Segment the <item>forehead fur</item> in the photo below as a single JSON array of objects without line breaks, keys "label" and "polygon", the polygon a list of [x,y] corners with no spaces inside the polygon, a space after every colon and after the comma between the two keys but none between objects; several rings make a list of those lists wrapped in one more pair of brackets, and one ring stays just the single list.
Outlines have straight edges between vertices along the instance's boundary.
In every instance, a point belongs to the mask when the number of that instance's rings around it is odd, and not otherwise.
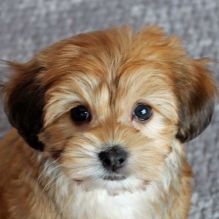
[{"label": "forehead fur", "polygon": [[[174,37],[168,38],[159,28],[151,27],[137,33],[128,28],[118,28],[102,31],[83,34],[74,37],[60,42],[41,52],[37,58],[40,63],[48,69],[47,73],[41,76],[41,81],[46,85],[52,87],[47,92],[47,101],[45,120],[47,125],[60,115],[72,108],[72,103],[82,103],[90,105],[95,102],[95,107],[100,109],[115,100],[115,93],[117,98],[122,97],[129,92],[132,95],[125,95],[130,97],[136,95],[139,100],[143,99],[145,95],[152,95],[152,100],[156,101],[156,92],[159,99],[167,100],[166,104],[174,104],[174,97],[170,98],[171,81],[173,68],[177,71],[177,66],[184,67],[189,60],[181,46],[179,41]],[[157,91],[158,86],[161,89]],[[147,87],[147,94],[145,88]],[[165,103],[163,108],[165,109]]]},{"label": "forehead fur", "polygon": [[179,40],[174,37],[168,37],[162,32],[160,28],[152,27],[139,32],[135,33],[129,28],[117,28],[113,29],[82,34],[76,36],[62,41],[55,44],[38,54],[37,58],[40,63],[49,70],[45,78],[45,83],[50,83],[56,81],[56,79],[64,75],[69,75],[69,73],[80,72],[93,75],[90,77],[100,77],[106,80],[118,78],[121,73],[122,73],[121,68],[127,68],[129,64],[141,64],[147,62],[153,62],[167,64],[172,64],[177,60],[184,64],[185,61],[188,61],[185,52],[181,46]]}]

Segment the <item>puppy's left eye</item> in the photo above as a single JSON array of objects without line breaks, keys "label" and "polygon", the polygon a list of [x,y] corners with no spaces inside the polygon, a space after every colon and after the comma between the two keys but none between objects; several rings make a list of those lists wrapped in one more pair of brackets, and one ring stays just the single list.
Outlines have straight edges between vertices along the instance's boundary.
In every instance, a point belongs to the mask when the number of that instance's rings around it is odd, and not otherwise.
[{"label": "puppy's left eye", "polygon": [[145,121],[149,119],[152,115],[152,110],[150,106],[149,106],[141,103],[137,105],[133,112],[133,117],[139,120],[140,121]]},{"label": "puppy's left eye", "polygon": [[84,106],[82,105],[80,105],[76,107],[71,110],[71,117],[73,121],[77,123],[81,123],[90,122],[91,120],[91,114],[89,110]]}]

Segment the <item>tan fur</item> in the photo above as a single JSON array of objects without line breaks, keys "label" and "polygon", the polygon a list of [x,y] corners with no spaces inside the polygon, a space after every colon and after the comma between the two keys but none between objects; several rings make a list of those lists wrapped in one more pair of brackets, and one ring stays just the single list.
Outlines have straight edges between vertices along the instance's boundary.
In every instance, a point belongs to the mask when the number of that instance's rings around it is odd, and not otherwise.
[{"label": "tan fur", "polygon": [[[137,33],[128,28],[119,28],[79,35],[55,44],[39,53],[34,59],[25,64],[11,63],[11,67],[15,74],[6,85],[5,92],[6,108],[11,122],[18,132],[14,128],[0,143],[0,219],[50,219],[115,219],[119,218],[136,219],[186,219],[190,208],[191,186],[191,171],[186,159],[182,139],[190,139],[197,135],[204,129],[208,122],[203,122],[203,127],[198,127],[202,120],[209,116],[209,122],[211,111],[210,102],[215,94],[215,86],[205,66],[205,61],[191,59],[181,46],[179,40],[175,37],[167,37],[159,28],[151,27]],[[28,120],[22,124],[22,120],[31,111],[31,107],[22,115],[18,114],[14,106],[20,106],[20,100],[14,104],[14,99],[18,99],[24,96],[29,99],[39,91],[45,99],[42,112],[43,125],[41,129],[33,129],[38,138],[44,145],[43,151],[38,151],[28,146],[21,136],[28,141],[26,134],[23,130]],[[122,145],[130,154],[124,173],[127,177],[125,181],[111,182],[101,179],[105,173],[98,160],[97,153],[105,148],[117,144]],[[70,110],[79,105],[86,105],[92,113],[92,119],[89,123],[81,125],[75,124],[70,118]],[[132,118],[133,109],[139,103],[144,103],[152,106],[153,114],[147,122],[140,122]],[[33,107],[39,107],[38,99],[33,97],[35,102],[29,105]],[[25,89],[32,95],[26,97],[27,93],[16,96]],[[191,96],[199,92],[202,87],[200,99]],[[197,130],[192,129],[191,137],[187,136],[190,132],[188,126],[194,126]],[[20,90],[18,85],[24,83]],[[24,84],[25,80],[31,83]],[[182,121],[182,115],[186,121]],[[200,102],[194,103],[195,99]]]}]

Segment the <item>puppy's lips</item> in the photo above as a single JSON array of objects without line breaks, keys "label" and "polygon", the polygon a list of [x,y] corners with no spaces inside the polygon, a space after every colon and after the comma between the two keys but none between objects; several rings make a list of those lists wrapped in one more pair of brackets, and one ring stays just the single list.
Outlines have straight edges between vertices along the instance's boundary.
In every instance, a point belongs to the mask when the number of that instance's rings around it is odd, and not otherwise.
[{"label": "puppy's lips", "polygon": [[73,179],[73,181],[77,182],[75,183],[80,183],[84,181],[83,179]]},{"label": "puppy's lips", "polygon": [[109,176],[105,176],[104,175],[103,180],[114,181],[120,181],[126,179],[126,177],[122,175],[107,175]]},{"label": "puppy's lips", "polygon": [[[121,181],[126,179],[127,177],[123,175],[107,175],[99,178],[105,181]],[[73,178],[72,180],[77,183],[79,184],[87,180],[87,178]]]}]

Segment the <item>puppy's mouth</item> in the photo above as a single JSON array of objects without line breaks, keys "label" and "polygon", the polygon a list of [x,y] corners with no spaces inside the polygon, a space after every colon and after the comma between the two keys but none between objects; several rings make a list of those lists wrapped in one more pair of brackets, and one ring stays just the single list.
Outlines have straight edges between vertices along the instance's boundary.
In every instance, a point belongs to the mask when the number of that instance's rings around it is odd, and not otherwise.
[{"label": "puppy's mouth", "polygon": [[103,180],[114,181],[120,181],[126,179],[126,176],[120,175],[106,175],[108,176],[104,176],[103,179]]},{"label": "puppy's mouth", "polygon": [[[102,177],[99,178],[105,181],[121,181],[127,179],[127,177],[123,175],[106,175]],[[74,179],[72,180],[78,183],[83,183],[81,182],[86,181],[86,179]]]}]

